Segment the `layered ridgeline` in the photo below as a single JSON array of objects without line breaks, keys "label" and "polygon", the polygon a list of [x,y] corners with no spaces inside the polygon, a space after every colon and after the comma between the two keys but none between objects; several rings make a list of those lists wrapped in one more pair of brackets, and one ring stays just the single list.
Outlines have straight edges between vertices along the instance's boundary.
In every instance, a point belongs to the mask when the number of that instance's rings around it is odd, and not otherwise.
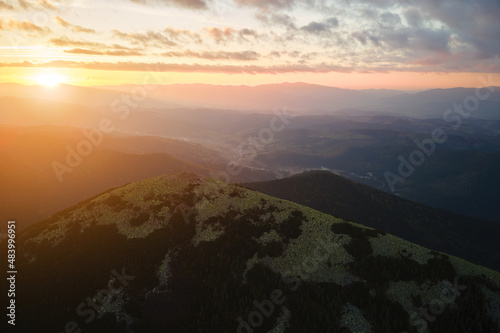
[{"label": "layered ridgeline", "polygon": [[184,173],[153,178],[124,186],[87,200],[19,233],[17,240],[18,267],[16,332],[154,332],[463,332],[499,332],[500,274],[458,258],[429,250],[388,234],[339,219],[304,206],[215,180]]}]

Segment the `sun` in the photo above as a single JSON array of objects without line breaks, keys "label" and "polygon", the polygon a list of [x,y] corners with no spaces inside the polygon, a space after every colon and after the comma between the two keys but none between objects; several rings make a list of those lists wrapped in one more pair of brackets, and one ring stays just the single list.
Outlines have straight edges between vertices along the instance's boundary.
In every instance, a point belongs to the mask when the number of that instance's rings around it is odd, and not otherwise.
[{"label": "sun", "polygon": [[38,84],[43,85],[49,87],[54,87],[66,81],[66,77],[63,76],[55,73],[49,72],[45,72],[47,73],[42,73],[35,77],[35,80]]}]

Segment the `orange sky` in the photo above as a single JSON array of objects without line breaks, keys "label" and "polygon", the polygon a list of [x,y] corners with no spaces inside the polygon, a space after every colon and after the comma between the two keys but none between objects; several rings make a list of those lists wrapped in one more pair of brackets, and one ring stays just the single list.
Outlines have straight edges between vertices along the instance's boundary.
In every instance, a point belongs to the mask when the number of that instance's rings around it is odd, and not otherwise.
[{"label": "orange sky", "polygon": [[330,2],[302,0],[269,1],[257,0],[178,0],[156,1],[118,0],[31,0],[27,1],[0,1],[0,82],[53,85],[59,83],[82,85],[142,84],[148,75],[145,71],[149,66],[159,71],[155,76],[164,84],[189,83],[236,85],[253,85],[288,82],[302,82],[353,89],[380,88],[407,90],[478,86],[478,77],[493,74],[496,81],[500,81],[500,35],[492,32],[500,30],[500,2],[494,1],[480,3],[450,0],[420,2],[418,6],[406,1],[372,1],[357,0]]},{"label": "orange sky", "polygon": [[[480,77],[489,77],[489,73],[423,73],[401,72],[379,73],[298,73],[272,74],[236,74],[200,73],[136,72],[76,69],[18,68],[1,68],[0,73],[0,82],[11,82],[29,85],[44,83],[39,81],[48,74],[60,77],[60,83],[85,86],[102,85],[136,84],[149,83],[171,84],[180,83],[205,83],[221,85],[248,85],[252,86],[262,84],[289,82],[303,82],[350,89],[386,89],[409,90],[420,90],[436,88],[467,87],[475,87],[482,84],[478,81]],[[492,81],[500,86],[500,74],[492,74]]]}]

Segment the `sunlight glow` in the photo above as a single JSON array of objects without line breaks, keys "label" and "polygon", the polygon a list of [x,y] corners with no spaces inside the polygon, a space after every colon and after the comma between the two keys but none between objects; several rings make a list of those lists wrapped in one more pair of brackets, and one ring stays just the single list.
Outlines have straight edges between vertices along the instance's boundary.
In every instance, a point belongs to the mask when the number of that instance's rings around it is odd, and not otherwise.
[{"label": "sunlight glow", "polygon": [[54,87],[58,85],[67,81],[66,77],[55,73],[49,72],[44,72],[46,73],[42,73],[35,77],[35,80],[38,84],[43,85],[49,87]]}]

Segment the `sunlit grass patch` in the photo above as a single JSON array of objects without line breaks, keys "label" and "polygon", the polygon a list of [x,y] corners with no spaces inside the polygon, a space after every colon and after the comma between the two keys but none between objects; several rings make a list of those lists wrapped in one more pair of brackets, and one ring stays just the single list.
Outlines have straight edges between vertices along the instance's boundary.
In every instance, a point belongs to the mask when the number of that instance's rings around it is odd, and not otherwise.
[{"label": "sunlit grass patch", "polygon": [[369,240],[371,244],[373,252],[373,256],[381,255],[382,256],[398,258],[401,256],[407,257],[421,264],[426,264],[430,259],[434,258],[434,255],[430,254],[429,250],[404,240],[398,237],[388,234],[384,235],[380,234],[376,237],[370,237]]}]

